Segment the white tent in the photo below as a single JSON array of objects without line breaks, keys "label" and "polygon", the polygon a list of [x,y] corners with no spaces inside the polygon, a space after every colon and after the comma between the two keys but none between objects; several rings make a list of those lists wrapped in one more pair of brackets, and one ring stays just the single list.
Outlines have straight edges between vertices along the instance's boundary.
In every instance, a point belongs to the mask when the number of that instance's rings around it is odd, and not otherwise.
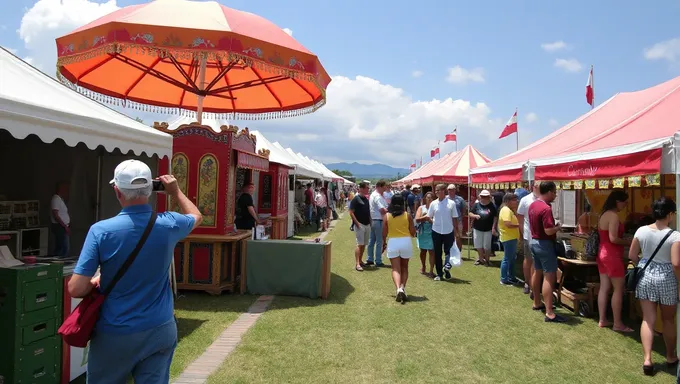
[{"label": "white tent", "polygon": [[290,155],[287,151],[280,146],[277,146],[276,143],[272,143],[263,135],[258,131],[251,132],[256,135],[257,139],[256,147],[258,151],[261,149],[266,149],[270,151],[269,160],[276,163],[287,165],[294,168],[293,174],[299,177],[321,178],[321,174],[308,167],[304,164],[300,164],[298,160]]},{"label": "white tent", "polygon": [[46,143],[50,143],[57,139],[61,139],[72,148],[82,141],[88,148],[94,149],[101,145],[110,153],[117,148],[124,154],[132,151],[137,155],[144,153],[151,158],[154,154],[160,157],[171,156],[172,150],[172,137],[145,125],[72,90],[21,60],[0,46],[0,129],[7,130],[16,139],[23,139],[33,133]]}]

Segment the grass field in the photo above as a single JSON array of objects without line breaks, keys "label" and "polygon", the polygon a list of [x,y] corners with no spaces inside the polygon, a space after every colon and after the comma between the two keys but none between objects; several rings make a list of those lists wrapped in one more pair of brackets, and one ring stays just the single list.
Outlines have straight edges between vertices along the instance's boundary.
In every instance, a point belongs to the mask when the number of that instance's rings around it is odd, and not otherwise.
[{"label": "grass field", "polygon": [[215,340],[217,336],[255,301],[257,297],[246,295],[233,295],[211,296],[205,292],[183,292],[175,304],[175,313],[178,320],[178,335],[179,339],[171,367],[171,377],[176,377],[194,360],[201,355],[210,344]]},{"label": "grass field", "polygon": [[[545,324],[542,314],[530,310],[531,302],[518,288],[499,286],[499,268],[474,267],[471,261],[465,261],[462,267],[453,271],[455,279],[451,281],[433,282],[418,273],[419,262],[413,261],[407,291],[412,301],[404,305],[396,304],[389,269],[369,270],[360,273],[353,270],[354,235],[347,230],[347,216],[326,239],[333,241],[332,292],[328,301],[277,296],[272,306],[246,335],[244,341],[211,378],[210,383],[442,383],[675,383],[672,374],[661,372],[651,379],[641,373],[642,353],[637,335],[622,335],[607,329],[599,329],[593,319],[570,317],[570,324]],[[656,362],[663,362],[663,356],[657,353],[653,356]],[[568,314],[560,308],[559,313]]]}]

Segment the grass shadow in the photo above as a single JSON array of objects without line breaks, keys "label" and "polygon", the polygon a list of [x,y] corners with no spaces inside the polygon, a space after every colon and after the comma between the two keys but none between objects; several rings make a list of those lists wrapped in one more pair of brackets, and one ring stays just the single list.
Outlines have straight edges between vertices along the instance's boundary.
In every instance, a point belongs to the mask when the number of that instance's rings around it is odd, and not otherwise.
[{"label": "grass shadow", "polygon": [[177,317],[177,324],[178,344],[184,338],[190,335],[203,324],[207,321],[206,320]]},{"label": "grass shadow", "polygon": [[451,284],[461,284],[468,285],[472,284],[472,282],[468,280],[456,278],[457,277],[452,277],[452,278],[448,280],[443,280]]},{"label": "grass shadow", "polygon": [[175,310],[181,311],[208,312],[230,312],[243,313],[243,306],[253,302],[259,297],[255,295],[242,295],[231,293],[224,293],[221,295],[211,295],[205,292],[197,291],[180,291],[175,302]]},{"label": "grass shadow", "polygon": [[335,273],[331,273],[331,288],[330,293],[327,299],[315,298],[315,299],[303,297],[283,295],[277,294],[275,300],[268,310],[269,311],[280,309],[290,309],[300,307],[315,307],[325,305],[340,304],[344,304],[348,296],[354,292],[355,288],[351,285],[347,279]]}]

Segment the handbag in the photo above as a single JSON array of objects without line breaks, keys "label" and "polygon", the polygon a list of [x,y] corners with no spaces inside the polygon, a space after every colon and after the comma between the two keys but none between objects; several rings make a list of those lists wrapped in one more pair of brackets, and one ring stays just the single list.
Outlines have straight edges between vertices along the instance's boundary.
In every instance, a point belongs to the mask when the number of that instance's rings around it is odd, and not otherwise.
[{"label": "handbag", "polygon": [[70,346],[84,348],[87,346],[100,315],[101,307],[107,295],[109,295],[116,284],[124,275],[134,261],[147,239],[155,223],[157,216],[156,212],[152,212],[150,219],[142,235],[137,244],[106,289],[100,293],[98,287],[94,287],[88,296],[83,298],[79,304],[69,316],[65,320],[58,330],[58,334],[62,336],[63,341]]},{"label": "handbag", "polygon": [[632,269],[628,269],[625,276],[625,285],[627,290],[631,291],[635,290],[646,269],[650,264],[662,246],[674,231],[673,229],[670,229],[660,242],[652,254],[649,259],[642,268],[636,266]]}]

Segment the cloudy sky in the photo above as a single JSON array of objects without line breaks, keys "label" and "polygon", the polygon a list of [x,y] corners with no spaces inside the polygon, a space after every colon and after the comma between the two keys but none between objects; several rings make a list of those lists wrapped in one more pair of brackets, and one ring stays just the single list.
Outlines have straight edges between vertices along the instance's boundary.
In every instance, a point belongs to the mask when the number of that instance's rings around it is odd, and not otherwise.
[{"label": "cloudy sky", "polygon": [[[225,5],[264,16],[284,29],[319,57],[333,79],[327,91],[328,104],[315,114],[282,120],[237,122],[233,123],[262,131],[270,141],[276,141],[324,162],[340,161],[379,162],[405,168],[416,159],[429,160],[429,150],[457,125],[460,147],[471,144],[493,159],[516,150],[515,137],[496,139],[516,107],[519,111],[520,146],[527,145],[588,111],[583,92],[591,63],[595,68],[596,103],[618,92],[641,89],[680,75],[680,32],[677,28],[680,1],[655,0],[653,5],[633,0],[615,0],[554,2],[538,1],[456,1],[430,0],[416,3],[404,0],[344,1],[312,0],[220,0]],[[48,74],[54,75],[56,58],[55,38],[118,8],[142,2],[138,0],[3,0],[3,11],[0,15],[0,44]],[[140,115],[138,111],[124,111],[148,121],[168,119],[164,116]],[[442,144],[442,153],[455,150],[453,143]]]}]

